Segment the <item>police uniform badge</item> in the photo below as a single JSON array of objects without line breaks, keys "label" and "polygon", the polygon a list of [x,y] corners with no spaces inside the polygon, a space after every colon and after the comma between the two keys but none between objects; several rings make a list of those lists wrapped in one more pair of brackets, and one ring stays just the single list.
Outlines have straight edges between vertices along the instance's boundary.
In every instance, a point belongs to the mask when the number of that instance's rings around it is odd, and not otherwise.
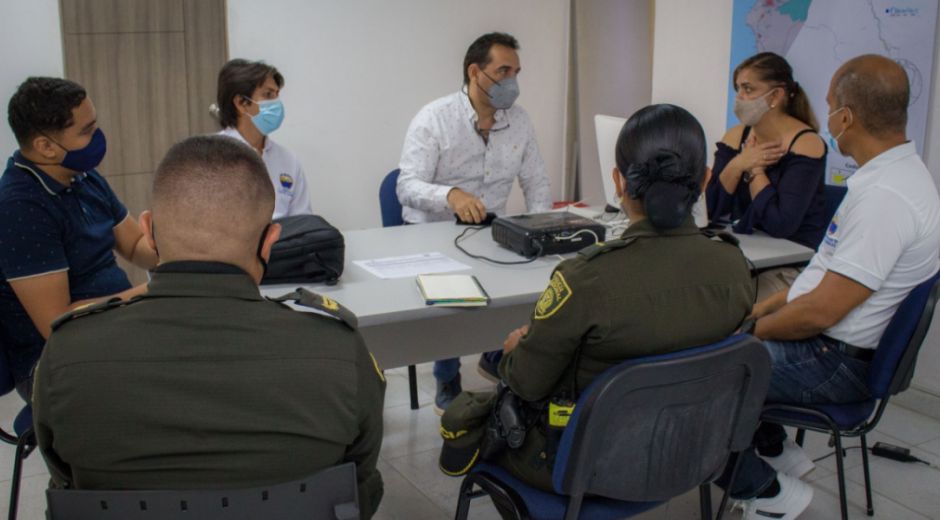
[{"label": "police uniform badge", "polygon": [[534,318],[537,320],[547,319],[553,315],[566,303],[573,293],[563,275],[560,271],[555,271],[548,286],[543,292],[536,305]]},{"label": "police uniform badge", "polygon": [[292,176],[286,173],[279,174],[279,181],[281,186],[286,190],[291,190],[294,184],[294,180],[293,180]]}]

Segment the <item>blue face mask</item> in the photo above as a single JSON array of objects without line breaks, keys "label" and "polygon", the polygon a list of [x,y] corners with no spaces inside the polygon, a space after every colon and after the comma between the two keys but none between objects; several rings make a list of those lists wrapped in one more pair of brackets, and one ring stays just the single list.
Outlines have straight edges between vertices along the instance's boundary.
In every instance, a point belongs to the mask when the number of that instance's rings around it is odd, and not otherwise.
[{"label": "blue face mask", "polygon": [[67,152],[59,165],[72,171],[85,172],[95,169],[102,161],[106,153],[107,147],[107,142],[103,132],[100,128],[95,131],[89,144],[80,149],[74,150],[69,150],[47,135],[46,137],[51,141]]},{"label": "blue face mask", "polygon": [[260,133],[266,136],[278,129],[283,122],[285,114],[283,104],[279,99],[260,101],[256,101],[246,98],[259,106],[259,113],[251,117],[251,121],[256,127]]}]

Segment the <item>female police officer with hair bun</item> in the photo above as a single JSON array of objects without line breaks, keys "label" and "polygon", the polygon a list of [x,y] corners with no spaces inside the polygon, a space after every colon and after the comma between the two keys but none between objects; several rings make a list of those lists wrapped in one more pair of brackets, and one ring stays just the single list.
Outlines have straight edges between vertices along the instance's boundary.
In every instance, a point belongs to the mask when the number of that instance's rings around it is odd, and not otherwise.
[{"label": "female police officer with hair bun", "polygon": [[[699,122],[684,108],[663,104],[644,107],[629,118],[618,137],[616,153],[617,168],[611,172],[631,224],[620,239],[589,247],[558,266],[534,310],[530,324],[511,333],[504,344],[504,356],[498,369],[502,380],[517,397],[542,414],[530,427],[520,448],[503,450],[495,460],[517,477],[541,489],[552,491],[551,478],[559,422],[551,417],[550,410],[574,402],[597,375],[627,359],[668,352],[713,342],[731,335],[749,313],[755,297],[747,263],[737,246],[706,238],[695,225],[690,211],[707,180],[705,136]],[[457,399],[442,421],[444,437],[467,413],[458,406],[474,399]],[[446,459],[447,442],[441,460],[444,470],[454,472],[458,465]]]}]

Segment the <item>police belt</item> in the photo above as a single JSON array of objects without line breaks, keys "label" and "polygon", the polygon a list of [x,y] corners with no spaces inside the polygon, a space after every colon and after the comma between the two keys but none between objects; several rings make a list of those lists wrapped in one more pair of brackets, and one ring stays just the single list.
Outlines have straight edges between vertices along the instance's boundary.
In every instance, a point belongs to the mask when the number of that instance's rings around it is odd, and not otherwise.
[{"label": "police belt", "polygon": [[875,353],[875,349],[860,348],[840,340],[824,335],[820,335],[821,338],[826,345],[828,347],[839,352],[848,357],[867,362],[870,362],[873,358]]}]

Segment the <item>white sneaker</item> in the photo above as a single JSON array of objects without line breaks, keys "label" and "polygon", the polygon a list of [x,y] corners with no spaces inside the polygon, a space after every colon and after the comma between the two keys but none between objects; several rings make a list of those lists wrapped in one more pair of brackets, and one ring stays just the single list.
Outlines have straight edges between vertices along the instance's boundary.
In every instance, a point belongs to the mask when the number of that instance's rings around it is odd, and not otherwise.
[{"label": "white sneaker", "polygon": [[783,444],[783,450],[781,454],[775,457],[761,456],[771,467],[779,473],[782,473],[795,478],[800,478],[807,474],[815,469],[815,464],[806,454],[804,450],[792,440],[786,439]]},{"label": "white sneaker", "polygon": [[751,499],[746,505],[742,520],[795,520],[807,508],[813,497],[814,491],[813,487],[795,478],[778,472],[777,479],[781,489],[775,497]]}]

